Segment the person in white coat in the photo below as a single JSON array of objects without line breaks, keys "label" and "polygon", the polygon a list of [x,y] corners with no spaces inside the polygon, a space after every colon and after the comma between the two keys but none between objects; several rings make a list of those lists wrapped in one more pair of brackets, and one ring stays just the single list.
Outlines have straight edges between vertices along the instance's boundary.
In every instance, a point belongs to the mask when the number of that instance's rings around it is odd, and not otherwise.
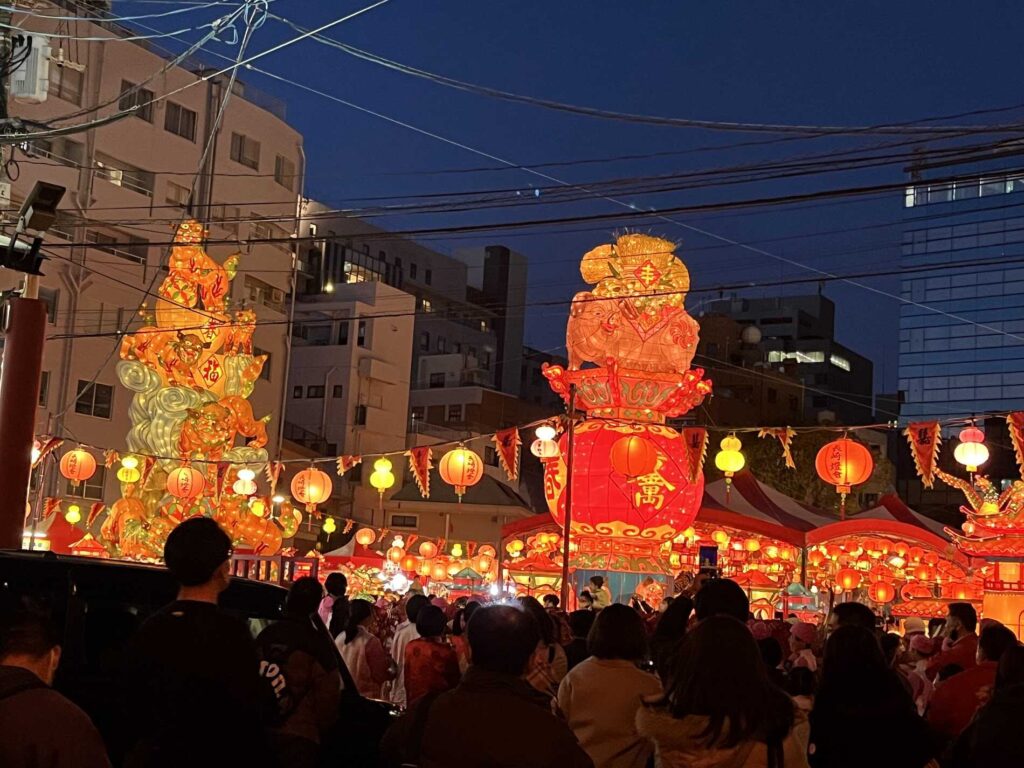
[{"label": "person in white coat", "polygon": [[408,643],[420,637],[416,627],[416,620],[422,607],[429,604],[429,598],[422,594],[417,593],[409,597],[405,607],[407,620],[398,625],[391,644],[391,654],[397,668],[397,676],[392,684],[390,700],[394,703],[404,706],[407,704],[404,678],[405,652]]}]

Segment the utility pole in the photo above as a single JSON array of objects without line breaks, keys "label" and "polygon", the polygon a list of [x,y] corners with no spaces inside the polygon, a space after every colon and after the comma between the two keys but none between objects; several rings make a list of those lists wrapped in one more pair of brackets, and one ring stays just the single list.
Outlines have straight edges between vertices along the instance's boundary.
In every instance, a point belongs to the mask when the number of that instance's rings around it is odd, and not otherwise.
[{"label": "utility pole", "polygon": [[570,541],[571,533],[572,511],[572,490],[574,479],[574,434],[576,423],[576,384],[571,384],[570,389],[570,395],[568,407],[567,428],[567,448],[565,457],[566,467],[565,510],[563,525],[562,542],[562,557],[563,555],[560,601],[563,610],[568,610],[569,601]]}]

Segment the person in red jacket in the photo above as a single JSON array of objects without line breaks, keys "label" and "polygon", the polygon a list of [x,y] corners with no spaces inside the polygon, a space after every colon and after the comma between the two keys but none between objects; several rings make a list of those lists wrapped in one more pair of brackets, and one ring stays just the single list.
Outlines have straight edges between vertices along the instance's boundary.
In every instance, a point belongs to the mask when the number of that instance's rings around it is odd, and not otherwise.
[{"label": "person in red jacket", "polygon": [[947,608],[948,614],[943,634],[948,643],[943,651],[934,655],[925,670],[930,679],[934,679],[939,671],[949,665],[959,665],[965,670],[975,666],[978,642],[977,629],[977,614],[971,603],[961,602],[949,603]]},{"label": "person in red jacket", "polygon": [[928,706],[927,719],[931,727],[948,739],[952,739],[959,735],[969,723],[994,684],[999,660],[1008,649],[1017,645],[1016,638],[1010,630],[1001,624],[994,624],[983,629],[978,642],[977,664],[951,677],[937,686]]}]

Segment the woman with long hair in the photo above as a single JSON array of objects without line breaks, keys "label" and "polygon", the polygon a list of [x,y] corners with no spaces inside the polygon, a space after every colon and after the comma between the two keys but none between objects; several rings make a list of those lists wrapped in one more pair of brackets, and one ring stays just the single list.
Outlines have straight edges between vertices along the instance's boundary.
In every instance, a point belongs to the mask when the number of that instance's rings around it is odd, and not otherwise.
[{"label": "woman with long hair", "polygon": [[640,708],[636,721],[638,732],[655,743],[655,768],[764,768],[806,768],[806,720],[786,694],[770,682],[755,641],[745,625],[729,616],[712,616],[699,623],[684,639],[663,699],[659,703]]},{"label": "woman with long hair", "polygon": [[923,768],[935,755],[935,742],[925,722],[918,714],[914,702],[894,670],[886,663],[877,635],[861,626],[849,625],[836,628],[827,641],[823,661],[821,681],[811,714],[810,765],[822,768],[859,768],[877,763],[881,744],[888,763],[906,768]]},{"label": "woman with long hair", "polygon": [[518,597],[519,605],[533,617],[540,631],[540,640],[537,653],[532,661],[527,674],[527,681],[537,689],[554,697],[557,693],[559,684],[568,671],[568,662],[564,648],[557,642],[555,622],[536,598],[529,596]]},{"label": "woman with long hair", "polygon": [[382,685],[396,676],[396,668],[381,642],[373,632],[376,622],[375,608],[369,601],[358,599],[348,602],[348,615],[344,631],[337,636],[336,645],[361,695],[368,698],[380,699]]},{"label": "woman with long hair", "polygon": [[671,676],[672,668],[686,633],[689,619],[693,609],[693,602],[689,597],[681,596],[671,602],[663,613],[661,614],[650,641],[650,653],[657,672],[663,683],[667,683]]}]

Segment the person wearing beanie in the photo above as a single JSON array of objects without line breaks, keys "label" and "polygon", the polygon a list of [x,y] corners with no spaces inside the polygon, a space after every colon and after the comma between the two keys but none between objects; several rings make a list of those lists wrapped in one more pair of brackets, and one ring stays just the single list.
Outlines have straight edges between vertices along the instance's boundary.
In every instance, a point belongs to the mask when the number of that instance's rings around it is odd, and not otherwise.
[{"label": "person wearing beanie", "polygon": [[813,652],[812,648],[817,636],[817,629],[815,625],[805,622],[798,622],[792,625],[790,632],[790,646],[791,654],[787,662],[788,669],[805,668],[813,672],[817,672],[817,660]]},{"label": "person wearing beanie", "polygon": [[925,636],[927,627],[923,619],[916,617],[909,617],[903,621],[904,636],[908,649],[910,643],[915,636]]},{"label": "person wearing beanie", "polygon": [[123,716],[119,720],[126,768],[243,764],[249,766],[265,766],[272,759],[266,727],[275,709],[272,687],[260,674],[260,659],[247,625],[218,607],[218,597],[230,584],[231,539],[212,518],[196,517],[179,524],[168,536],[164,550],[164,563],[179,585],[178,598],[144,622],[126,649],[122,681]]}]

